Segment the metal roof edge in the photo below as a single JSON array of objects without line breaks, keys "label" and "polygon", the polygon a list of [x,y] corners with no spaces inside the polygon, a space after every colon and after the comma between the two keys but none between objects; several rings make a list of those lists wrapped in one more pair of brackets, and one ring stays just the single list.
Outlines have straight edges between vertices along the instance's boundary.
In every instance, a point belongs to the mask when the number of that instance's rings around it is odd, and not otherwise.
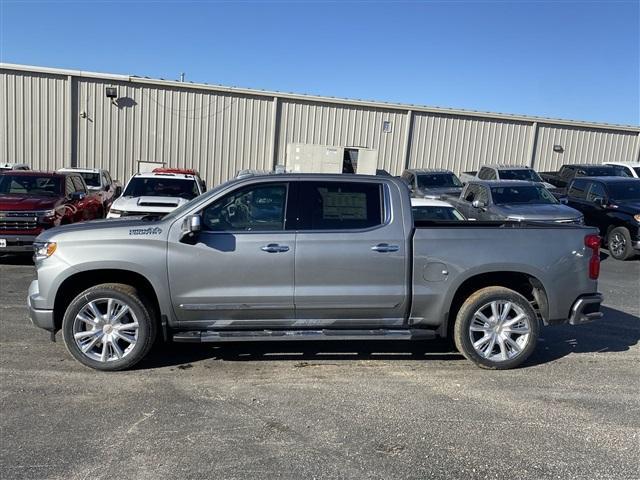
[{"label": "metal roof edge", "polygon": [[577,128],[586,128],[606,130],[629,131],[640,134],[640,126],[604,123],[533,116],[450,108],[387,102],[292,93],[218,85],[149,78],[132,75],[108,74],[88,71],[5,63],[0,63],[0,69],[14,70],[19,71],[120,81],[198,90],[204,90],[283,99],[289,99],[320,103],[357,106],[416,113],[429,113],[439,115],[447,115],[505,120],[530,124],[535,123],[549,125],[558,125]]}]

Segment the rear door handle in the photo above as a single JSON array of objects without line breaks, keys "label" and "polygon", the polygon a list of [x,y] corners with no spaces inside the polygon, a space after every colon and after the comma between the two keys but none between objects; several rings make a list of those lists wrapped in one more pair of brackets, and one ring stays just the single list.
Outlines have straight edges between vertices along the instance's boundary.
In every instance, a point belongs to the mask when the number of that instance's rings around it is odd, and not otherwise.
[{"label": "rear door handle", "polygon": [[261,247],[262,251],[270,253],[280,253],[289,251],[289,247],[285,245],[281,245],[273,243]]},{"label": "rear door handle", "polygon": [[397,245],[390,245],[386,243],[381,243],[372,247],[371,246],[371,250],[382,253],[395,252],[399,251],[399,246]]}]

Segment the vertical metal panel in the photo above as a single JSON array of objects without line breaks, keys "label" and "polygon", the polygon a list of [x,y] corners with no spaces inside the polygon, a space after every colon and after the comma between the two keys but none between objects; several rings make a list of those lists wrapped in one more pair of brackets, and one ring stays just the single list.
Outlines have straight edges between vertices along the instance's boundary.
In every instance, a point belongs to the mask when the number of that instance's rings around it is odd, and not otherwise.
[{"label": "vertical metal panel", "polygon": [[[634,161],[634,147],[638,137],[638,133],[629,131],[619,131],[569,127],[545,124],[539,126],[538,138],[536,146],[535,163],[536,169],[543,171],[550,171],[557,170],[563,163],[590,163],[599,164],[605,161]],[[564,149],[563,153],[553,151],[554,145],[559,145]]]},{"label": "vertical metal panel", "polygon": [[[282,99],[281,104],[278,149],[278,163],[285,164],[286,145],[290,143],[300,143],[341,146],[355,146],[378,149],[378,168],[383,169],[394,175],[400,174],[403,168],[404,160],[403,144],[407,117],[406,111],[394,111],[334,104],[326,104],[286,100]],[[391,121],[391,133],[383,132],[383,121]]]},{"label": "vertical metal panel", "polygon": [[65,166],[70,158],[70,125],[69,118],[67,76],[14,71],[2,69],[0,74],[0,153],[3,162],[27,163],[32,169],[53,170]]},{"label": "vertical metal panel", "polygon": [[[241,169],[272,169],[272,161],[269,149],[273,100],[266,97],[227,94],[189,88],[167,87],[82,78],[78,80],[78,108],[80,116],[78,123],[78,166],[109,168],[114,177],[126,182],[137,170],[139,161],[152,162],[164,162],[166,166],[197,169],[209,185],[218,184],[231,178]],[[112,104],[105,94],[105,86],[118,87],[117,105]]]},{"label": "vertical metal panel", "polygon": [[481,164],[494,163],[529,164],[529,158],[527,154],[531,140],[532,125],[521,122],[492,120],[473,117],[435,115],[415,112],[414,117],[409,166],[413,168],[446,168],[458,173],[477,169]]}]

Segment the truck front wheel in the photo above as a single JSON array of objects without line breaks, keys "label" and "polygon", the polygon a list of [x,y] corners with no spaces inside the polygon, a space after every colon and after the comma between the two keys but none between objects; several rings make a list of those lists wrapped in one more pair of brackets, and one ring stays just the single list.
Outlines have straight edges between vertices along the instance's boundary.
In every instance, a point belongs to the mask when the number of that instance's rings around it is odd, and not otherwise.
[{"label": "truck front wheel", "polygon": [[539,336],[540,326],[535,312],[525,297],[514,291],[503,287],[486,287],[472,294],[462,305],[457,315],[454,327],[454,340],[457,348],[463,355],[481,368],[492,369],[508,369],[516,367],[526,360],[534,350]]},{"label": "truck front wheel", "polygon": [[67,307],[62,324],[64,342],[71,355],[83,364],[94,369],[106,371],[124,370],[134,365],[147,355],[156,337],[157,326],[152,314],[153,310],[147,306],[134,287],[122,284],[110,283],[93,286],[79,294]]}]

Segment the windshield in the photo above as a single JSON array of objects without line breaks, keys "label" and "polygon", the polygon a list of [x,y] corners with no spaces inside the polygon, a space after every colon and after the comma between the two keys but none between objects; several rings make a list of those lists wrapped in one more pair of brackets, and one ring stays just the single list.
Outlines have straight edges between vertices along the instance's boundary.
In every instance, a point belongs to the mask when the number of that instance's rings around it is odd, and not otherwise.
[{"label": "windshield", "polygon": [[535,171],[531,169],[515,169],[503,170],[499,170],[500,179],[513,180],[521,180],[537,182],[544,182]]},{"label": "windshield", "polygon": [[462,184],[458,178],[452,173],[432,173],[430,174],[421,174],[417,175],[417,183],[419,189],[437,188],[458,187],[462,187]]},{"label": "windshield", "polygon": [[638,177],[640,177],[640,167],[633,167],[633,169]]},{"label": "windshield", "polygon": [[99,173],[80,172],[80,174],[84,179],[86,183],[89,188],[96,187],[101,187],[100,177]]},{"label": "windshield", "polygon": [[618,176],[619,174],[616,168],[609,166],[598,166],[594,167],[581,167],[578,173],[583,176]]},{"label": "windshield", "polygon": [[607,186],[611,199],[619,201],[622,200],[640,200],[640,181],[636,180],[626,181],[611,183]]},{"label": "windshield", "polygon": [[148,178],[142,178],[138,177],[131,180],[124,191],[123,196],[137,197],[146,196],[156,196],[179,197],[184,198],[189,200],[198,196],[198,191],[196,183],[193,179],[183,179],[156,177]]},{"label": "windshield", "polygon": [[559,204],[557,200],[548,190],[541,186],[525,185],[519,186],[497,187],[492,187],[491,191],[494,203],[498,205],[513,204]]},{"label": "windshield", "polygon": [[465,217],[453,207],[439,206],[413,206],[412,209],[414,220],[465,220]]},{"label": "windshield", "polygon": [[59,177],[43,176],[19,175],[3,174],[0,178],[0,194],[10,194],[23,195],[27,194],[37,196],[57,196],[61,195],[61,182]]}]

